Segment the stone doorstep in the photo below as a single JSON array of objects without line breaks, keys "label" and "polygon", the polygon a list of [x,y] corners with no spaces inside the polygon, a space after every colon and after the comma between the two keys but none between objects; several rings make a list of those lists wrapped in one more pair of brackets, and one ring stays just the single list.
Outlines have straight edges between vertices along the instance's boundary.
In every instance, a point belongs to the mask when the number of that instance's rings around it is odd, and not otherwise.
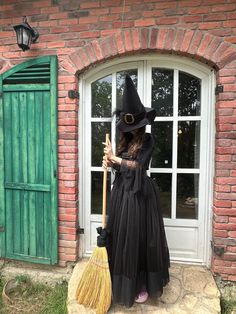
[{"label": "stone doorstep", "polygon": [[[159,299],[151,298],[144,304],[135,304],[129,309],[119,305],[112,306],[108,312],[108,314],[134,313],[138,313],[177,314],[221,314],[220,303],[220,293],[210,270],[203,266],[198,266],[186,264],[171,263],[170,272],[170,281],[164,289],[163,295]],[[69,281],[68,290],[68,314],[95,314],[94,310],[85,308],[77,303],[75,298],[77,285],[88,260],[81,259],[75,266],[71,277]]]}]

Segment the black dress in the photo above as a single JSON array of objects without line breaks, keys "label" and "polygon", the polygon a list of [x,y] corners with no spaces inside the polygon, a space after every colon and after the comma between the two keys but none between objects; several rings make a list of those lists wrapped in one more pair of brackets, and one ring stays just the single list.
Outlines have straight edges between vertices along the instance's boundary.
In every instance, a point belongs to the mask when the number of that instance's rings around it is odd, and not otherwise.
[{"label": "black dress", "polygon": [[168,244],[167,244],[162,214],[159,201],[159,192],[158,187],[154,181],[145,173],[149,166],[154,144],[152,134],[145,133],[143,144],[135,160],[131,160],[127,159],[127,153],[122,155],[122,162],[119,167],[115,167],[116,173],[111,195],[107,227],[109,234],[109,238],[107,248],[112,282],[113,298],[113,303],[124,304],[127,308],[133,305],[136,295],[145,287],[149,295],[158,297],[162,295],[164,286],[169,282],[169,270],[170,264]]}]

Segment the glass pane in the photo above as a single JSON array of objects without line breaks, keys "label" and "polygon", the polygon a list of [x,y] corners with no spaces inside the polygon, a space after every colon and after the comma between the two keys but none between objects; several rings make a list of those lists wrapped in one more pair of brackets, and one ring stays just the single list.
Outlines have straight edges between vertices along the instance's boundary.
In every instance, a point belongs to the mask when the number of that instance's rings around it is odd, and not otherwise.
[{"label": "glass pane", "polygon": [[177,177],[177,201],[176,216],[177,218],[196,219],[198,218],[198,201],[199,175],[197,174],[178,174]]},{"label": "glass pane", "polygon": [[[91,175],[91,213],[94,214],[102,214],[102,207],[103,187],[103,172],[92,172]],[[111,179],[111,175],[109,171],[107,174],[107,214],[108,212],[109,205],[110,199],[110,193]]]},{"label": "glass pane", "polygon": [[109,133],[111,139],[111,124],[108,122],[92,122],[92,150],[91,148],[92,156],[92,166],[102,167],[103,151],[104,147],[105,146],[101,143],[106,141],[105,140],[106,133]]},{"label": "glass pane", "polygon": [[137,73],[137,69],[131,69],[129,70],[128,70],[117,72],[116,77],[116,89],[117,87],[116,94],[116,105],[117,109],[121,109],[122,107],[122,99],[124,87],[124,83],[126,74],[128,74],[131,78],[133,80],[134,84],[136,87],[137,89],[137,79],[138,81]]},{"label": "glass pane", "polygon": [[96,81],[91,84],[92,98],[92,117],[111,117],[111,112],[112,92],[112,75],[109,75]]},{"label": "glass pane", "polygon": [[178,123],[178,168],[199,168],[200,150],[200,121],[182,121]]},{"label": "glass pane", "polygon": [[152,107],[156,109],[157,113],[157,116],[172,116],[173,114],[173,70],[165,69],[153,68],[152,71]]},{"label": "glass pane", "polygon": [[152,132],[154,139],[155,142],[151,165],[152,167],[165,168],[171,168],[172,166],[172,141],[173,123],[171,122],[155,122],[152,126]]},{"label": "glass pane", "polygon": [[152,173],[151,176],[156,182],[159,187],[160,193],[160,202],[163,215],[163,217],[170,218],[171,218],[171,186],[172,174],[164,173]]},{"label": "glass pane", "polygon": [[189,74],[180,71],[179,74],[179,89],[178,110],[178,114],[181,116],[195,116],[200,115],[200,109],[201,87],[201,80]]}]

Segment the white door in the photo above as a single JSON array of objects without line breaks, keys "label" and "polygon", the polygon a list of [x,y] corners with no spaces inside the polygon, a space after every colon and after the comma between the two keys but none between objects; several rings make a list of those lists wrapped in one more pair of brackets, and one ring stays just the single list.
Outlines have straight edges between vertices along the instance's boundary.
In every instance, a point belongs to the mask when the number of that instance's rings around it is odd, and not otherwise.
[{"label": "white door", "polygon": [[[133,62],[134,58],[123,60],[129,62],[114,61],[112,65],[93,71],[82,77],[80,116],[80,136],[81,141],[80,150],[81,154],[80,163],[80,223],[85,229],[83,248],[83,255],[89,255],[96,244],[96,227],[101,226],[102,190],[102,167],[103,147],[102,143],[105,139],[105,133],[110,133],[113,147],[116,146],[117,139],[115,118],[112,114],[116,108],[121,106],[122,94],[125,74],[128,73],[133,79],[145,107],[154,107],[158,113],[153,125],[147,127],[147,131],[153,134],[155,141],[155,147],[150,167],[149,174],[159,184],[166,233],[172,261],[207,263],[209,258],[211,192],[212,186],[213,114],[212,105],[213,99],[212,94],[213,76],[210,70],[198,63],[191,62],[184,58],[158,56],[155,60],[149,56]],[[110,172],[108,176],[108,184],[111,188],[114,174]]]}]

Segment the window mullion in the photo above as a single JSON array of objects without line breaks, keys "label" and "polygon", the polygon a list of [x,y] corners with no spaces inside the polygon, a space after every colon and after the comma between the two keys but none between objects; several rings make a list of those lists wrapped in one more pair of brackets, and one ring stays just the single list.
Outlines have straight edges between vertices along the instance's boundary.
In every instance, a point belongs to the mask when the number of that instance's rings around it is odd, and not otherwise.
[{"label": "window mullion", "polygon": [[[112,116],[114,111],[116,110],[116,90],[117,92],[116,83],[116,72],[115,72],[113,73],[112,74],[112,101],[111,106],[112,104],[111,113],[111,141],[112,147],[114,151],[114,155],[116,152],[116,115]],[[111,188],[113,183],[115,176],[115,175],[111,170]]]},{"label": "window mullion", "polygon": [[172,164],[173,169],[172,178],[172,204],[171,208],[172,212],[171,215],[172,219],[176,219],[176,204],[177,194],[176,196],[177,190],[177,143],[178,137],[177,139],[178,129],[178,80],[178,70],[174,69],[174,80],[173,101],[173,143]]}]

